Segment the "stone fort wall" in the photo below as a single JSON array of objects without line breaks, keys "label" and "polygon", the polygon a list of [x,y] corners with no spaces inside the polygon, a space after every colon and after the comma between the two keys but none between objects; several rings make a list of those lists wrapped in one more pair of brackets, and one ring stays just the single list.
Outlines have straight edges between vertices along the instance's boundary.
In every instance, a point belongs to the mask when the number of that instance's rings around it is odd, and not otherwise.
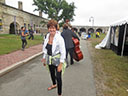
[{"label": "stone fort wall", "polygon": [[13,28],[14,24],[14,19],[15,17],[16,25],[16,30],[18,30],[22,27],[20,26],[26,26],[27,30],[30,26],[32,26],[34,30],[42,32],[47,32],[47,30],[46,26],[43,26],[40,22],[44,20],[45,21],[47,22],[48,20],[40,16],[35,15],[22,10],[22,9],[15,8],[7,5],[4,3],[0,3],[0,24],[2,28],[0,28],[0,34],[9,34],[11,29],[12,26]]},{"label": "stone fort wall", "polygon": [[84,31],[88,33],[90,31],[94,32],[99,31],[103,33],[107,33],[109,29],[109,26],[81,26],[77,25],[79,26],[74,25],[73,28],[76,28],[78,32],[79,31],[82,29],[84,29]]}]

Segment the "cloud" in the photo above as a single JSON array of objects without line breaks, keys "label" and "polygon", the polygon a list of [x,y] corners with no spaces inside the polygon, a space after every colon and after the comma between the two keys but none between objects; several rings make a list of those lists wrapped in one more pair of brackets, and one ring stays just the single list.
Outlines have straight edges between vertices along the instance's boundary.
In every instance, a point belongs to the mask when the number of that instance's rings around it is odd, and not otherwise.
[{"label": "cloud", "polygon": [[[109,25],[113,22],[119,19],[126,17],[128,15],[127,11],[128,7],[127,5],[128,1],[126,0],[80,0],[76,2],[79,2],[74,4],[78,7],[78,8],[75,13],[76,13],[75,21],[72,24],[78,25],[77,24],[81,25],[88,24],[86,25],[90,24],[88,20],[91,16],[93,16],[95,20],[95,25]],[[75,3],[76,0],[74,0]]]}]

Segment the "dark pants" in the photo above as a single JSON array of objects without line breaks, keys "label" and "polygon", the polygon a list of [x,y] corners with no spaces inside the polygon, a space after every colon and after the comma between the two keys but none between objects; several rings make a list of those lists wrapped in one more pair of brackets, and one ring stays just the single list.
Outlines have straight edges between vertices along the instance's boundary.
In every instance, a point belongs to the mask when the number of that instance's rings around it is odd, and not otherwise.
[{"label": "dark pants", "polygon": [[96,34],[96,38],[99,38],[99,35]]},{"label": "dark pants", "polygon": [[61,95],[62,93],[62,82],[61,73],[63,72],[58,72],[57,69],[57,67],[53,65],[49,65],[49,67],[51,78],[53,85],[57,84],[56,83],[57,80],[58,95]]},{"label": "dark pants", "polygon": [[26,39],[23,40],[22,38],[22,48],[24,49],[27,44],[27,43]]},{"label": "dark pants", "polygon": [[34,37],[33,34],[30,34],[29,38],[27,39],[31,39],[31,37],[33,41]]},{"label": "dark pants", "polygon": [[73,54],[74,48],[68,48],[70,49],[66,49],[66,60],[68,56],[68,52],[70,55],[70,64],[73,64],[74,63],[73,58]]}]

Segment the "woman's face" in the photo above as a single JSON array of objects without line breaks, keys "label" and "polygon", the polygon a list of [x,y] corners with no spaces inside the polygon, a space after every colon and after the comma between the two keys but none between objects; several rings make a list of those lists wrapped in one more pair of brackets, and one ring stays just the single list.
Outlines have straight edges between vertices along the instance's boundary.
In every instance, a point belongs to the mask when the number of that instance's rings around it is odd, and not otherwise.
[{"label": "woman's face", "polygon": [[25,27],[24,26],[22,30],[25,31]]},{"label": "woman's face", "polygon": [[56,30],[55,26],[50,26],[48,30],[49,31],[51,35],[55,35],[56,31]]}]

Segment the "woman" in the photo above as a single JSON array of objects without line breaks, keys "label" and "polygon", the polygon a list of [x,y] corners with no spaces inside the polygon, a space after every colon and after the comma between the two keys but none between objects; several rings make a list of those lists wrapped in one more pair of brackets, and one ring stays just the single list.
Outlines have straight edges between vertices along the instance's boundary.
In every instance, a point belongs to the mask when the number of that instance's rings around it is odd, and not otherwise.
[{"label": "woman", "polygon": [[[57,31],[57,22],[54,20],[50,20],[47,25],[48,30],[49,32],[46,36],[43,47],[43,55],[44,53],[42,61],[44,64],[45,67],[45,62],[47,62],[51,77],[51,78],[53,85],[48,88],[48,90],[50,90],[57,87],[58,89],[58,96],[61,96],[62,92],[62,77],[61,79],[62,73],[62,68],[64,64],[65,60],[66,53],[65,48],[65,44],[63,38]],[[57,85],[56,83],[57,81]]]},{"label": "woman", "polygon": [[28,36],[27,32],[25,32],[25,27],[21,27],[21,34],[22,46],[22,51],[24,51],[24,49],[27,44],[26,36]]}]

